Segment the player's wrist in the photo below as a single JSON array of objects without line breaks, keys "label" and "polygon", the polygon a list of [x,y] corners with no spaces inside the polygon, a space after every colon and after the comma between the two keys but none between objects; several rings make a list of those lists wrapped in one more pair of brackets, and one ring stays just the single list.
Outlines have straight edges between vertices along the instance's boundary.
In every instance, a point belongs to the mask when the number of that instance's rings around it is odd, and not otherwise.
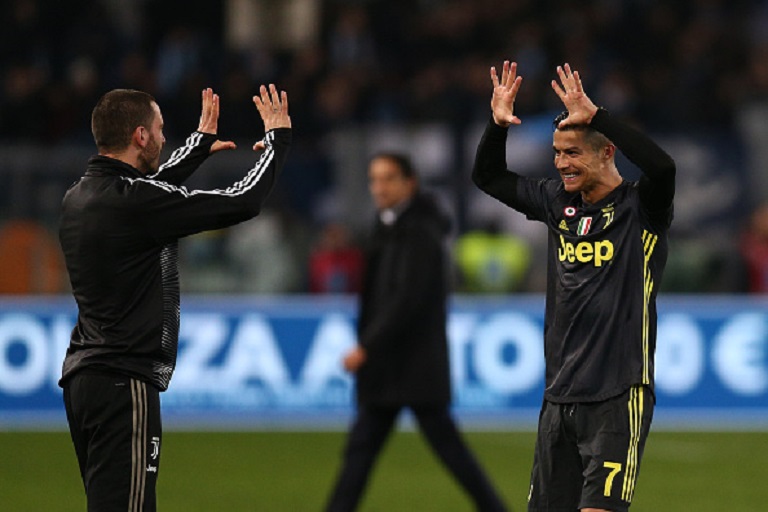
[{"label": "player's wrist", "polygon": [[492,113],[492,119],[495,124],[500,127],[505,129],[509,127],[512,123],[504,120],[496,116],[495,112],[493,115]]},{"label": "player's wrist", "polygon": [[588,124],[592,125],[597,117],[601,117],[608,114],[608,112],[605,108],[596,106],[591,110],[588,121]]}]

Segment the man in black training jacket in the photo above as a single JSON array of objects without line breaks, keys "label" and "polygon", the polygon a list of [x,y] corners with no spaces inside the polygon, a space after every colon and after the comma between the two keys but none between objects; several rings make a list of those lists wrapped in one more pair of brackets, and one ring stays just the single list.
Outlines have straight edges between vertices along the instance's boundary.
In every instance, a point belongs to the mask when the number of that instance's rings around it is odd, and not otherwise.
[{"label": "man in black training jacket", "polygon": [[[546,367],[545,392],[539,423],[529,497],[529,511],[626,511],[630,506],[654,406],[654,358],[656,338],[656,296],[667,256],[667,236],[672,218],[676,166],[670,156],[645,135],[619,121],[595,105],[585,93],[578,72],[572,72],[569,64],[556,68],[561,82],[552,81],[552,87],[568,110],[556,118],[553,139],[554,163],[561,179],[528,179],[506,169],[506,141],[508,128],[521,122],[514,114],[514,102],[522,81],[515,63],[504,62],[501,81],[492,67],[492,117],[477,150],[473,179],[479,188],[507,205],[546,225],[549,233],[547,269],[548,275],[544,338]],[[617,148],[644,173],[638,182],[624,181],[613,160]]]},{"label": "man in black training jacket", "polygon": [[262,86],[254,101],[265,126],[266,136],[253,149],[265,150],[253,168],[238,182],[223,190],[189,190],[181,185],[211,153],[236,147],[233,143],[216,140],[220,98],[209,89],[202,92],[202,112],[199,127],[163,166],[158,165],[164,143],[162,114],[153,97],[141,91],[120,89],[107,92],[98,102],[92,114],[92,130],[99,155],[90,158],[85,175],[70,188],[63,199],[59,235],[79,315],[63,365],[61,381],[68,422],[86,492],[89,511],[150,512],[156,510],[156,488],[162,440],[159,392],[167,390],[176,362],[180,306],[176,240],[187,235],[234,225],[257,215],[283,167],[292,135],[286,94],[271,87]]},{"label": "man in black training jacket", "polygon": [[451,398],[448,349],[446,336],[447,264],[444,244],[450,227],[449,220],[431,197],[419,191],[417,176],[409,160],[400,154],[385,153],[372,158],[369,168],[369,188],[378,212],[366,256],[358,323],[358,344],[343,360],[344,367],[356,376],[357,414],[348,437],[340,473],[326,509],[330,512],[352,511],[356,509],[376,458],[393,428],[400,411],[406,406],[412,411],[420,429],[435,452],[481,511],[505,511],[505,507],[464,442],[449,412]]}]

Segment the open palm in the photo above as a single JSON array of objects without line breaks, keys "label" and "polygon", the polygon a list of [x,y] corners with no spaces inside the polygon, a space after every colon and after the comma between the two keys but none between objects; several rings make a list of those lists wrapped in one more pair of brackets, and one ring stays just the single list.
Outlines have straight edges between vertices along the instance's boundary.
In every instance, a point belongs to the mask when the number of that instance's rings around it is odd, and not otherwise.
[{"label": "open palm", "polygon": [[[199,124],[197,131],[204,133],[216,135],[218,128],[218,122],[220,106],[220,100],[218,95],[214,93],[211,88],[207,88],[202,91],[202,109]],[[220,151],[225,150],[236,149],[235,143],[231,141],[226,141],[216,140],[212,145],[210,149],[210,153],[214,153]]]},{"label": "open palm", "polygon": [[556,80],[552,80],[552,88],[559,97],[568,111],[568,117],[560,123],[559,127],[570,125],[589,124],[599,108],[589,98],[584,91],[582,82],[578,71],[572,71],[570,65],[566,63],[564,66],[558,66],[557,70],[561,83],[559,85]]},{"label": "open palm", "polygon": [[501,79],[500,81],[495,67],[491,67],[490,74],[494,88],[491,103],[492,112],[494,120],[500,126],[507,127],[513,124],[520,124],[521,120],[514,114],[514,103],[522,81],[522,77],[517,75],[517,63],[504,60]]}]

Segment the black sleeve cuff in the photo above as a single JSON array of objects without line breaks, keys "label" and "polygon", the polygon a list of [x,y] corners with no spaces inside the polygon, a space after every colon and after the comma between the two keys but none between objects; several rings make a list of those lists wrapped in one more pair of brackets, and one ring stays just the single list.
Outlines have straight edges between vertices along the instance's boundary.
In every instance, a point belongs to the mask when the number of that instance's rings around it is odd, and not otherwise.
[{"label": "black sleeve cuff", "polygon": [[486,129],[486,136],[491,139],[504,140],[506,139],[509,127],[503,127],[498,125],[491,116],[489,123]]},{"label": "black sleeve cuff", "polygon": [[196,130],[195,132],[203,135],[199,145],[200,147],[204,147],[209,149],[212,145],[219,137],[215,134],[201,132]]},{"label": "black sleeve cuff", "polygon": [[277,128],[270,130],[275,133],[275,138],[279,137],[282,141],[290,142],[292,138],[292,128],[281,127],[283,128]]},{"label": "black sleeve cuff", "polygon": [[601,107],[599,107],[597,112],[592,119],[590,123],[590,127],[604,134],[604,127],[611,124],[612,120],[611,116],[607,110]]}]

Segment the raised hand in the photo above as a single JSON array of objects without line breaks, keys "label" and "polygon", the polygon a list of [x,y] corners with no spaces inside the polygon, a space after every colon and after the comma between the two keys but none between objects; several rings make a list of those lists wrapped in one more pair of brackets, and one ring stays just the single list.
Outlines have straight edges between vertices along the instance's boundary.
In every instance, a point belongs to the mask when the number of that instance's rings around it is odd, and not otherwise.
[{"label": "raised hand", "polygon": [[[211,88],[207,88],[202,91],[202,110],[199,125],[197,131],[209,134],[217,134],[217,126],[219,114],[219,96],[213,92]],[[211,154],[221,150],[236,149],[235,143],[230,141],[222,141],[218,140],[213,143],[210,149]]]},{"label": "raised hand", "polygon": [[561,121],[558,127],[564,127],[570,125],[585,124],[589,124],[594,116],[597,112],[598,108],[590,99],[584,91],[581,79],[578,71],[572,71],[570,65],[567,63],[562,66],[557,66],[557,72],[559,76],[561,84],[558,84],[556,80],[551,80],[552,88],[559,97],[568,111],[568,116],[565,120]]},{"label": "raised hand", "polygon": [[501,79],[499,80],[495,67],[491,67],[490,74],[494,89],[491,101],[491,107],[494,121],[498,126],[507,127],[513,124],[520,124],[521,120],[514,114],[514,103],[522,81],[522,77],[517,75],[517,63],[504,60]]},{"label": "raised hand", "polygon": [[217,127],[219,112],[219,96],[213,92],[211,88],[207,88],[202,91],[202,107],[199,125],[197,131],[209,134],[217,134]]},{"label": "raised hand", "polygon": [[[270,84],[268,89],[263,84],[260,88],[260,94],[253,97],[254,103],[264,123],[265,131],[269,131],[278,128],[291,128],[291,120],[288,111],[288,100],[287,93],[283,90],[279,95],[274,84]],[[257,142],[254,146],[255,150],[265,149],[263,142]]]}]

